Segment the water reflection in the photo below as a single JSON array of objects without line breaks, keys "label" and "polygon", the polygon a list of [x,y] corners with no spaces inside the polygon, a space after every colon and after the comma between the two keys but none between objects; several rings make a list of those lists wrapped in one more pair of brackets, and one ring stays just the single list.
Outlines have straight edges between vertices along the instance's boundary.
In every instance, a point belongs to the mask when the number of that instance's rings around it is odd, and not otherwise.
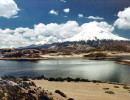
[{"label": "water reflection", "polygon": [[5,75],[22,76],[30,76],[34,77],[35,76],[44,75],[47,77],[67,77],[78,78],[76,77],[84,78],[92,80],[99,80],[106,81],[117,82],[130,83],[130,78],[129,80],[130,74],[130,66],[116,64],[114,61],[105,61],[107,60],[101,61],[80,59],[75,59],[71,60],[69,59],[67,60],[48,60],[30,61],[7,61],[1,60],[0,63],[0,76]]}]

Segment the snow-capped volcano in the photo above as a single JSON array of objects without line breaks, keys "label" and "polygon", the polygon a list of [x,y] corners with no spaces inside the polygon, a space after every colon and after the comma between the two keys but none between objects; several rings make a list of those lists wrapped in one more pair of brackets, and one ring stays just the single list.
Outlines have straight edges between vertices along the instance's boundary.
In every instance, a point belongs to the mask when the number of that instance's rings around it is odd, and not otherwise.
[{"label": "snow-capped volcano", "polygon": [[105,23],[104,26],[102,26],[99,24],[96,25],[95,23],[91,23],[91,25],[87,25],[87,24],[83,26],[84,28],[81,32],[70,38],[65,40],[66,41],[81,41],[96,40],[105,40],[103,39],[108,40],[128,40],[128,39],[121,37],[112,33],[113,29],[110,25],[109,28],[106,28]]},{"label": "snow-capped volcano", "polygon": [[66,37],[65,35],[61,36],[63,35],[60,36],[56,35],[50,35],[52,36],[42,38],[42,41],[40,41],[34,44],[38,45],[49,44],[50,44],[58,42],[62,43],[61,42],[71,41],[69,42],[78,41],[76,42],[81,41],[96,40],[94,41],[99,40],[120,40],[118,41],[123,40],[125,41],[130,39],[128,39],[124,38],[117,35],[113,34],[114,27],[105,22],[94,22],[96,21],[88,23],[81,25],[83,26],[80,26],[78,30],[79,30],[76,34],[71,36],[70,38],[69,35],[66,34]]}]

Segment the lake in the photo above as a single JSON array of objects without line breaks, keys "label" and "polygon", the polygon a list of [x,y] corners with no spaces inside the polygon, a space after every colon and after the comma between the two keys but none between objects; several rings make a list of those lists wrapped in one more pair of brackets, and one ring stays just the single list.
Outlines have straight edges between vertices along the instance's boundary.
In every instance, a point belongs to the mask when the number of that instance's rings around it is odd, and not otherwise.
[{"label": "lake", "polygon": [[65,60],[48,60],[30,61],[12,61],[0,60],[0,76],[6,75],[10,75],[18,77],[19,76],[25,76],[34,77],[42,75],[45,75],[45,77],[60,77],[83,78],[91,80],[99,80],[109,82],[115,82],[126,83],[130,83],[130,66],[117,64],[113,61],[101,60],[95,60],[77,59],[67,59]]}]

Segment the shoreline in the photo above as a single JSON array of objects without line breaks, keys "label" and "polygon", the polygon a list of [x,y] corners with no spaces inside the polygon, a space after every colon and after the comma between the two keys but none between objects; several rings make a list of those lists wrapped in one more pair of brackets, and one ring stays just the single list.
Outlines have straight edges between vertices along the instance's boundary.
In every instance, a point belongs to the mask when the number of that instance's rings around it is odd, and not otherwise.
[{"label": "shoreline", "polygon": [[50,54],[40,55],[40,57],[34,57],[36,58],[31,57],[33,58],[23,57],[19,57],[21,58],[15,57],[0,57],[0,60],[9,60],[7,59],[12,60],[18,60],[16,59],[21,60],[25,60],[23,59],[28,60],[36,60],[34,59],[38,60],[51,59],[91,59],[89,60],[94,59],[111,59],[125,57],[130,57],[130,53],[117,53],[113,54],[110,52],[103,52],[100,54],[105,54],[108,56],[102,56],[96,57],[97,55],[95,54],[99,53],[97,52],[94,53],[96,56],[91,56],[93,57],[89,56],[85,56],[90,54],[92,53],[85,53],[79,54],[65,55],[58,55],[57,53],[55,54],[56,53],[52,54],[54,53]]},{"label": "shoreline", "polygon": [[[130,84],[115,83],[111,82],[112,83],[106,82],[96,81],[90,81],[86,79],[75,79],[69,78],[66,80],[61,80],[64,78],[58,78],[58,79],[54,78],[48,79],[43,76],[36,77],[34,78],[25,77],[20,77],[16,78],[12,76],[5,76],[0,78],[0,84],[3,82],[4,87],[7,88],[6,92],[4,93],[6,94],[8,87],[9,85],[11,88],[12,89],[18,87],[22,89],[21,93],[20,95],[18,91],[16,95],[16,92],[13,92],[15,96],[21,95],[25,94],[32,98],[32,97],[37,99],[34,100],[40,100],[36,98],[41,94],[38,93],[42,93],[43,96],[50,99],[44,99],[47,100],[87,100],[117,100],[129,100],[130,96]],[[0,91],[1,89],[3,87],[0,87]],[[5,99],[7,97],[3,98]],[[73,81],[68,81],[71,80]],[[57,80],[59,79],[59,81]],[[22,97],[24,97],[23,95]],[[44,100],[43,98],[42,100]],[[7,87],[6,86],[7,84]],[[9,90],[10,92],[10,89]],[[12,95],[11,96],[12,98]]]},{"label": "shoreline", "polygon": [[[107,60],[111,59],[109,60],[115,59],[119,59],[123,57],[121,56],[116,56],[102,57],[73,57],[69,56],[71,57],[49,57],[35,58],[0,58],[0,60],[5,60],[9,61],[7,60],[18,61],[31,61],[44,60],[59,60],[72,59],[81,59],[94,60]],[[130,60],[125,60],[123,61],[115,61],[115,63],[119,64],[126,65],[130,66]],[[126,57],[125,55],[124,57]],[[130,57],[129,55],[128,57]]]},{"label": "shoreline", "polygon": [[[84,59],[82,58],[78,58],[80,57],[75,58],[72,57],[68,58],[0,58],[0,60],[8,60],[6,61],[10,60],[14,61],[12,60],[16,61],[14,60],[19,61],[31,61],[44,60],[59,60],[72,59]],[[88,60],[89,60],[89,59],[88,58]]]},{"label": "shoreline", "polygon": [[130,66],[130,60],[123,60],[125,61],[120,61],[116,62],[117,64],[128,65]]},{"label": "shoreline", "polygon": [[0,60],[46,60],[46,58],[0,58]]},{"label": "shoreline", "polygon": [[26,81],[33,80],[43,80],[51,82],[76,82],[91,83],[105,83],[109,84],[122,85],[130,85],[130,83],[126,83],[112,82],[108,81],[107,83],[107,81],[95,80],[91,80],[83,78],[77,78],[79,77],[75,78],[68,77],[64,78],[60,77],[54,78],[52,77],[48,78],[43,75],[34,77],[22,76],[17,77],[8,75],[3,75],[5,76],[0,76],[0,81],[2,78],[3,77],[4,77],[8,79],[12,78],[12,77],[16,79],[22,78],[23,79]]},{"label": "shoreline", "polygon": [[[48,56],[44,56],[37,58],[12,58],[14,57],[10,58],[3,58],[5,57],[1,58],[0,59],[1,60],[45,60],[58,59],[83,59],[94,60],[98,60],[109,59],[113,59],[120,58],[120,56],[114,56],[100,57],[83,57],[83,55],[68,55],[70,56],[67,55],[63,56],[65,55],[61,56],[62,55],[58,56],[50,56],[46,55]],[[124,55],[124,57],[125,57],[125,56]]]}]

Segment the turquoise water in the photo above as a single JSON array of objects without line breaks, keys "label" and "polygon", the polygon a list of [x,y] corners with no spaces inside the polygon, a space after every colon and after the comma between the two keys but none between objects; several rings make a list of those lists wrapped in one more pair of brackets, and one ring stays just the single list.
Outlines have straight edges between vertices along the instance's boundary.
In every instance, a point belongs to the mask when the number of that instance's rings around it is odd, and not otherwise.
[{"label": "turquoise water", "polygon": [[83,78],[91,80],[96,80],[116,82],[126,83],[130,83],[130,66],[125,65],[121,65],[114,63],[114,61],[93,60],[77,59],[69,59],[65,60],[48,60],[30,61],[10,61],[0,60],[0,76],[6,75],[10,75],[18,77],[19,76],[29,76],[34,77],[42,75],[45,75],[45,77],[70,77],[75,78],[80,77],[78,78]]}]

